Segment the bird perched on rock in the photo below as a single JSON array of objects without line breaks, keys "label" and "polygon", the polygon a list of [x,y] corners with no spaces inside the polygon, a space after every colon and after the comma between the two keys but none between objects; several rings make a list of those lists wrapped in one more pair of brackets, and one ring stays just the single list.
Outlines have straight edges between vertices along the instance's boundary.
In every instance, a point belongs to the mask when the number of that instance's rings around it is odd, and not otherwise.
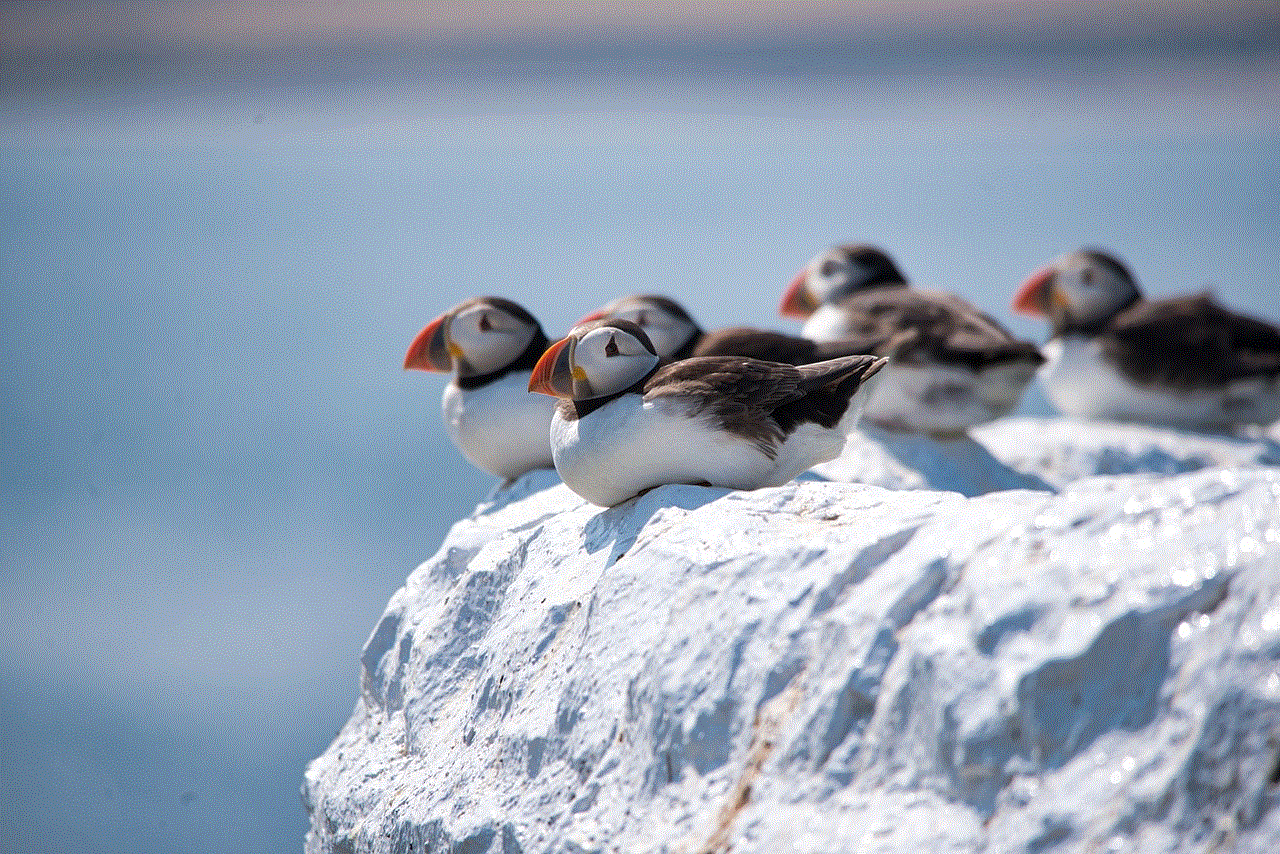
[{"label": "bird perched on rock", "polygon": [[537,320],[519,304],[499,297],[481,296],[465,301],[432,321],[416,336],[405,355],[404,368],[455,374],[442,394],[442,414],[448,436],[467,460],[483,471],[510,480],[529,470],[553,466],[548,430],[556,403],[527,392],[531,371],[549,342]]},{"label": "bird perched on rock", "polygon": [[646,332],[659,356],[677,360],[695,356],[740,356],[795,365],[811,363],[841,356],[865,352],[841,341],[817,342],[805,337],[746,327],[730,327],[706,333],[679,302],[662,295],[638,294],[619,298],[581,320],[581,324],[603,319],[625,319],[636,323]]},{"label": "bird perched on rock", "polygon": [[781,485],[812,466],[838,456],[861,408],[869,380],[884,366],[884,358],[853,356],[799,367],[738,357],[696,357],[674,362],[663,361],[645,332],[635,322],[609,319],[580,325],[546,351],[534,369],[528,390],[561,399],[551,423],[550,436],[556,468],[569,488],[594,504],[611,507],[652,487],[670,483],[701,484],[739,489]]},{"label": "bird perched on rock", "polygon": [[1091,248],[1065,254],[1028,276],[1012,301],[1015,311],[1048,319],[1053,332],[1044,349],[1047,360],[1039,375],[1047,397],[1064,414],[1086,418],[1111,419],[1187,427],[1226,427],[1238,424],[1268,424],[1280,417],[1280,329],[1266,322],[1226,310],[1207,294],[1145,300],[1129,267],[1111,255]]},{"label": "bird perched on rock", "polygon": [[889,356],[891,361],[877,389],[866,405],[866,421],[887,428],[950,438],[1009,412],[1016,406],[1043,359],[1034,343],[1017,340],[993,318],[953,294],[913,289],[888,254],[868,245],[845,245],[830,248],[814,257],[789,285],[779,307],[781,315],[805,319],[802,335],[820,342],[841,341],[859,351]]},{"label": "bird perched on rock", "polygon": [[660,357],[678,360],[692,356],[696,347],[707,334],[683,306],[667,296],[648,294],[636,294],[620,297],[583,318],[576,325],[584,325],[607,319],[628,320],[638,325],[646,333],[655,351]]}]

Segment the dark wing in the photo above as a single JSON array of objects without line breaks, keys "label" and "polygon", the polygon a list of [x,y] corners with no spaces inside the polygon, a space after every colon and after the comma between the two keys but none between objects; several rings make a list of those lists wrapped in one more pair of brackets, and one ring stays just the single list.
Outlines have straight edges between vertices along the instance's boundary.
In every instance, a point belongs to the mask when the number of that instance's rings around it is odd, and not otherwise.
[{"label": "dark wing", "polygon": [[691,354],[699,356],[741,356],[793,365],[803,365],[854,354],[874,354],[876,348],[857,338],[825,342],[817,342],[807,338],[770,331],[741,327],[734,327],[707,333]]},{"label": "dark wing", "polygon": [[772,459],[780,442],[801,422],[815,422],[831,427],[840,419],[857,387],[884,364],[884,360],[869,356],[855,356],[800,367],[739,357],[695,357],[660,367],[644,385],[645,401],[671,396],[691,402],[690,415],[708,418],[713,425],[747,439]]},{"label": "dark wing", "polygon": [[1117,317],[1111,328],[1100,336],[1104,355],[1124,374],[1139,383],[1162,383],[1186,390],[1216,386],[1247,377],[1280,375],[1280,329],[1269,323],[1226,310],[1207,294],[1140,302]]},{"label": "dark wing", "polygon": [[834,427],[845,414],[851,398],[866,381],[877,373],[886,365],[888,360],[883,357],[860,354],[841,357],[798,367],[801,374],[800,384],[805,393],[802,398],[783,404],[774,411],[774,417],[788,432],[800,423],[813,422],[828,428]]},{"label": "dark wing", "polygon": [[818,345],[811,339],[769,331],[742,327],[733,327],[714,331],[704,335],[693,352],[693,356],[737,356],[748,357],[764,361],[796,365],[819,361]]},{"label": "dark wing", "polygon": [[774,408],[803,396],[799,370],[793,366],[737,357],[696,357],[675,362],[658,369],[644,385],[645,401],[668,397],[680,398],[691,403],[690,415],[707,418],[712,425],[748,439],[763,453],[772,458],[785,434],[781,426],[771,416]]},{"label": "dark wing", "polygon": [[993,365],[1023,360],[1038,365],[1044,360],[1034,343],[1017,339],[996,320],[956,295],[908,288],[880,288],[852,295],[841,302],[840,307],[848,316],[848,344],[861,348],[855,352],[871,352],[892,357],[907,364],[930,362],[960,364],[976,371]]}]

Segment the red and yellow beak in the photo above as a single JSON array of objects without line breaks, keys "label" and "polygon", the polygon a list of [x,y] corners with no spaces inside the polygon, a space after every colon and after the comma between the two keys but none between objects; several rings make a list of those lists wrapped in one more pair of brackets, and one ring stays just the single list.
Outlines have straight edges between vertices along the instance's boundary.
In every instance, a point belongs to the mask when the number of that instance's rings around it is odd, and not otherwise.
[{"label": "red and yellow beak", "polygon": [[574,339],[570,337],[554,343],[545,351],[536,364],[532,372],[528,388],[529,392],[540,393],[555,397],[572,399],[574,395],[574,380],[582,371],[572,365]]},{"label": "red and yellow beak", "polygon": [[806,284],[808,270],[802,270],[792,281],[785,292],[778,310],[781,316],[806,319],[816,311],[819,306],[809,291]]},{"label": "red and yellow beak", "polygon": [[1015,312],[1036,317],[1048,317],[1055,302],[1061,302],[1062,298],[1055,287],[1056,271],[1052,266],[1046,266],[1034,272],[1022,283],[1013,300],[1012,307]]},{"label": "red and yellow beak", "polygon": [[411,344],[405,356],[403,368],[439,372],[447,372],[452,371],[455,354],[446,332],[446,320],[449,315],[443,315],[430,323],[420,331]]}]

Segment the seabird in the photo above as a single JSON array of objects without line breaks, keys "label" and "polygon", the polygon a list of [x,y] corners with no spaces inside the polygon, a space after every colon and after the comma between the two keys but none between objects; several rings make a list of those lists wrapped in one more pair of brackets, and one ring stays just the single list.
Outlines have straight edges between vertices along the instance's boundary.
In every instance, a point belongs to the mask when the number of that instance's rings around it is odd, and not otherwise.
[{"label": "seabird", "polygon": [[857,416],[872,378],[886,362],[877,356],[851,356],[804,366],[794,366],[740,357],[693,357],[671,363],[661,358],[645,332],[634,321],[607,319],[580,325],[544,353],[533,371],[528,390],[560,399],[549,430],[555,465],[565,484],[589,502],[611,507],[657,485],[672,483],[699,484],[744,489],[781,485],[816,464],[838,457]]},{"label": "seabird", "polygon": [[1040,372],[1040,381],[1050,402],[1064,414],[1081,418],[1122,420],[1194,428],[1222,428],[1240,424],[1269,424],[1280,416],[1280,329],[1269,323],[1227,310],[1206,293],[1153,300],[1145,299],[1128,267],[1114,256],[1092,248],[1066,253],[1028,276],[1012,301],[1016,311],[1050,320],[1052,336],[1043,349],[1047,360]]},{"label": "seabird", "polygon": [[510,480],[532,469],[553,467],[548,428],[556,405],[544,397],[527,393],[532,369],[547,347],[548,339],[535,317],[515,302],[496,296],[479,296],[463,302],[429,323],[414,339],[405,356],[404,368],[455,374],[441,395],[443,420],[450,439],[468,461],[485,472]]},{"label": "seabird", "polygon": [[1043,359],[1034,343],[1015,339],[1001,324],[955,294],[913,289],[892,259],[877,247],[855,244],[833,247],[815,256],[791,282],[778,308],[782,315],[806,320],[801,334],[820,342],[840,341],[855,351],[889,356],[891,360],[877,389],[868,402],[864,415],[868,422],[885,428],[951,438],[1007,413],[1016,406]]}]

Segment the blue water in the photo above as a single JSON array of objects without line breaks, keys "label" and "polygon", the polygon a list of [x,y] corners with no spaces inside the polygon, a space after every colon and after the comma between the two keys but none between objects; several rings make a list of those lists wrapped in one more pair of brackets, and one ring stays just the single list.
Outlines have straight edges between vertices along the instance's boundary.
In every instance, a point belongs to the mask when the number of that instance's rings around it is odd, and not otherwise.
[{"label": "blue water", "polygon": [[[809,256],[832,241],[869,240],[887,247],[919,284],[960,292],[1031,338],[1045,330],[1006,307],[1020,278],[1055,254],[1087,243],[1117,249],[1153,295],[1213,287],[1226,303],[1280,321],[1280,61],[1269,57],[1093,71],[1086,66],[1028,73],[765,75],[631,72],[504,77],[432,76],[319,87],[135,92],[131,98],[9,93],[0,103],[0,508],[0,643],[0,851],[297,852],[307,821],[296,793],[305,763],[324,749],[359,698],[358,651],[390,594],[495,483],[464,465],[443,437],[437,410],[443,379],[400,370],[403,352],[420,326],[470,294],[499,293],[525,303],[553,334],[618,293],[658,290],[678,296],[707,327],[739,323],[794,329],[773,312],[784,285]],[[1023,411],[1048,411],[1034,392]]]}]

